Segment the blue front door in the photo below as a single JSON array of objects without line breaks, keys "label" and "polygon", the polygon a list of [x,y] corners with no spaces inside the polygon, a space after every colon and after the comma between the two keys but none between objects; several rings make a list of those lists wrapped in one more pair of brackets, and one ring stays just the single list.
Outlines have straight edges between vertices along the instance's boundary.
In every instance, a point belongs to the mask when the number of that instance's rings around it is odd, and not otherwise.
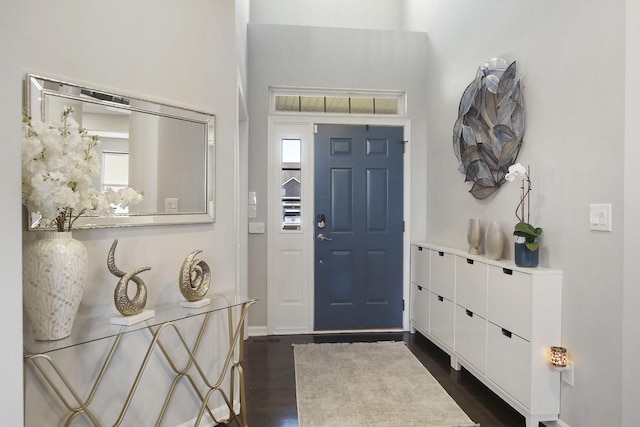
[{"label": "blue front door", "polygon": [[314,326],[315,330],[401,327],[403,306],[402,266],[403,252],[403,127],[337,125],[319,125],[314,141],[315,171],[315,270]]}]

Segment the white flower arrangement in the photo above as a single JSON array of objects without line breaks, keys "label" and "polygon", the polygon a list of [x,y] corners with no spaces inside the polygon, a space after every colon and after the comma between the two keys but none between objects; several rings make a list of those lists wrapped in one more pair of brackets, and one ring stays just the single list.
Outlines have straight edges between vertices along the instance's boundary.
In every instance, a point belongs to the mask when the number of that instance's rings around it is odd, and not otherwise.
[{"label": "white flower arrangement", "polygon": [[143,193],[127,187],[117,191],[110,189],[100,192],[93,187],[92,177],[100,174],[100,162],[94,148],[101,143],[96,136],[90,137],[71,116],[73,109],[66,106],[61,116],[61,120],[50,123],[37,122],[25,115],[23,119],[22,158],[22,197],[24,205],[31,211],[42,215],[42,220],[49,225],[55,224],[58,231],[71,231],[74,222],[85,213],[108,215],[112,213],[114,206],[126,207],[142,201]]}]

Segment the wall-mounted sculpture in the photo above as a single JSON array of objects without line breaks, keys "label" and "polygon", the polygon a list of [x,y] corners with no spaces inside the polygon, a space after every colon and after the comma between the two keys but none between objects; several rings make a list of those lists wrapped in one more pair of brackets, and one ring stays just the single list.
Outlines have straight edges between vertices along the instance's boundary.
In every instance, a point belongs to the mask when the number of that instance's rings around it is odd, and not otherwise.
[{"label": "wall-mounted sculpture", "polygon": [[209,288],[211,275],[209,265],[202,260],[195,259],[196,255],[203,251],[197,250],[190,253],[183,263],[180,271],[179,282],[180,292],[187,301],[192,302],[201,300],[206,294]]},{"label": "wall-mounted sculpture", "polygon": [[[107,265],[110,272],[120,278],[114,292],[114,302],[117,310],[124,316],[132,316],[141,313],[145,307],[147,299],[147,291],[145,283],[136,275],[140,273],[151,269],[151,267],[141,267],[126,273],[118,269],[115,264],[115,249],[119,240],[115,239],[109,251],[107,259]],[[129,281],[133,281],[137,287],[135,297],[129,298],[127,290]]]},{"label": "wall-mounted sculpture", "polygon": [[515,162],[522,143],[525,124],[525,114],[522,90],[519,77],[516,76],[516,61],[507,66],[507,62],[501,58],[493,58],[478,70],[475,78],[464,91],[459,105],[458,118],[453,129],[453,149],[460,163],[459,170],[465,177],[465,182],[470,181],[473,185],[469,192],[477,199],[485,199],[495,192],[505,181],[505,177],[509,167]]}]

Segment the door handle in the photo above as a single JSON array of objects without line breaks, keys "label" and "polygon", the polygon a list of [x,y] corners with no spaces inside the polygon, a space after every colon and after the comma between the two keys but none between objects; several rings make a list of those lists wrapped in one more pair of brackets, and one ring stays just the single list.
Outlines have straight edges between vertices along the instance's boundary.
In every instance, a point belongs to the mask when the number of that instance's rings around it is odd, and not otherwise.
[{"label": "door handle", "polygon": [[320,241],[324,241],[326,240],[331,241],[332,239],[328,237],[327,237],[322,233],[321,233],[317,235],[317,239]]}]

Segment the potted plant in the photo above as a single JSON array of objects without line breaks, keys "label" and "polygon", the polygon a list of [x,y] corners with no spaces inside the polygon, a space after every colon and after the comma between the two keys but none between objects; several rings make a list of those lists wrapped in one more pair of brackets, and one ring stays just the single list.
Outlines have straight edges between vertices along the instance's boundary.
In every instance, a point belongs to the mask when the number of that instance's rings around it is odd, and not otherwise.
[{"label": "potted plant", "polygon": [[516,265],[523,267],[537,267],[539,259],[539,243],[538,239],[542,233],[542,228],[533,226],[530,222],[530,194],[531,190],[530,167],[525,168],[519,162],[509,167],[509,171],[504,178],[508,181],[513,181],[519,177],[521,181],[521,190],[520,201],[515,210],[515,214],[519,221],[515,226],[513,235],[517,237],[514,250],[514,261]]}]

